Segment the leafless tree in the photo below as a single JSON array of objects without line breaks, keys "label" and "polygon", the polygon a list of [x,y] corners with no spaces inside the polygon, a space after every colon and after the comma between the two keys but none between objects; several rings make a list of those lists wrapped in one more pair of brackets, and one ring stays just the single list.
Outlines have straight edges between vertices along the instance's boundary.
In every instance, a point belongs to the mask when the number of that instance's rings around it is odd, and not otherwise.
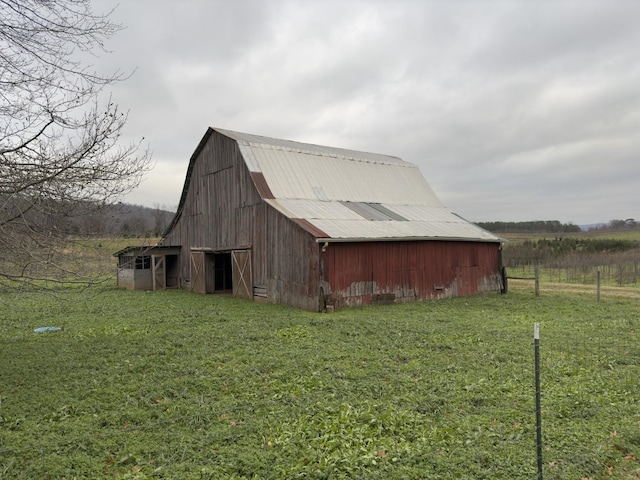
[{"label": "leafless tree", "polygon": [[0,285],[43,288],[44,283],[93,282],[88,278],[87,262],[73,262],[68,254],[72,233],[66,227],[69,217],[88,215],[105,205],[115,202],[137,185],[150,166],[150,153],[138,142],[122,146],[120,138],[128,116],[108,97],[108,88],[128,77],[119,71],[105,75],[95,72],[87,60],[105,52],[103,43],[122,28],[110,20],[110,14],[94,14],[89,0],[0,0]]},{"label": "leafless tree", "polygon": [[159,203],[154,203],[154,224],[153,229],[154,235],[159,236],[163,234],[167,226],[169,219],[166,214],[169,209],[167,206]]}]

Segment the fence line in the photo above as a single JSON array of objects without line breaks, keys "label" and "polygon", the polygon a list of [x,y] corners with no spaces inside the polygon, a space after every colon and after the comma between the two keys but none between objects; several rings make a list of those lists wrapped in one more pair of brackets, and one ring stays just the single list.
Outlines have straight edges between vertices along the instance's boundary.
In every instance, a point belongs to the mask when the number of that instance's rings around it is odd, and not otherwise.
[{"label": "fence line", "polygon": [[[574,431],[592,422],[599,424],[599,428],[588,427],[593,430],[593,443],[584,445],[584,454],[579,458],[565,458],[566,442],[559,438],[549,439],[542,431],[542,436],[545,440],[545,460],[544,469],[553,478],[566,478],[563,474],[569,463],[581,465],[584,472],[583,478],[593,478],[606,466],[595,460],[597,452],[612,446],[624,455],[626,461],[640,462],[640,458],[630,453],[630,449],[640,445],[640,435],[637,431],[638,421],[636,407],[638,400],[638,379],[640,375],[640,349],[637,319],[599,317],[584,318],[583,328],[567,330],[564,326],[562,316],[558,317],[557,322],[545,325],[540,342],[543,346],[540,351],[542,404],[540,408],[542,424],[566,425],[566,432]],[[623,425],[610,424],[607,420],[610,413],[623,411],[628,411],[629,422]],[[609,330],[614,324],[622,333],[614,337],[600,335],[606,326]],[[614,476],[613,470],[607,474]]]},{"label": "fence line", "polygon": [[[539,272],[539,268],[536,266],[534,270],[534,276],[532,277],[511,276],[507,275],[505,276],[507,283],[509,279],[517,280],[533,280],[534,282],[535,295],[538,296],[540,295],[540,287]],[[505,287],[505,293],[508,292],[508,287]]]}]

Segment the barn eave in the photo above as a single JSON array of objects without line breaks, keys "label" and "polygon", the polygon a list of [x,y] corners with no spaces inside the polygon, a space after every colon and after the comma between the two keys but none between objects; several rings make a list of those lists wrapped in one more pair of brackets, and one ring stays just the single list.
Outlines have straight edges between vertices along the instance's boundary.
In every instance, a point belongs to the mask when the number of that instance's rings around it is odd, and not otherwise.
[{"label": "barn eave", "polygon": [[349,243],[372,242],[398,242],[421,241],[451,241],[460,242],[483,243],[503,243],[502,239],[486,238],[445,237],[378,237],[374,238],[368,237],[345,237],[341,238],[321,237],[316,238],[316,243]]}]

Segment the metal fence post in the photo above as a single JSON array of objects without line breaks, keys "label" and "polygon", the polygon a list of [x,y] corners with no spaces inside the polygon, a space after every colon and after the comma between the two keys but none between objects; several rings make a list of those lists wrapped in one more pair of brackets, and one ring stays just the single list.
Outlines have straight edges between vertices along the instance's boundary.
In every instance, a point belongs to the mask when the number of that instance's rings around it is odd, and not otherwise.
[{"label": "metal fence post", "polygon": [[541,400],[540,375],[540,357],[539,348],[540,342],[539,323],[534,323],[534,352],[535,374],[536,406],[536,444],[537,462],[538,480],[543,480],[543,475],[542,442]]}]

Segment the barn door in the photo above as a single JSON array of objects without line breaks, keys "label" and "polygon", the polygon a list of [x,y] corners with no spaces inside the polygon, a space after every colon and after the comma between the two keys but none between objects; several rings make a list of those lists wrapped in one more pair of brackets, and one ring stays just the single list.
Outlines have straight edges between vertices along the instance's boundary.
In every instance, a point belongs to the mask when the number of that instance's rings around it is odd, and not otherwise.
[{"label": "barn door", "polygon": [[196,293],[207,293],[206,289],[205,260],[205,253],[201,252],[191,251],[191,290]]},{"label": "barn door", "polygon": [[240,298],[253,299],[253,291],[251,265],[251,255],[250,250],[236,250],[232,252],[232,267],[233,289],[233,296]]},{"label": "barn door", "polygon": [[166,289],[166,279],[165,260],[165,256],[157,256],[153,255],[152,258],[152,267],[153,289],[154,290]]}]

